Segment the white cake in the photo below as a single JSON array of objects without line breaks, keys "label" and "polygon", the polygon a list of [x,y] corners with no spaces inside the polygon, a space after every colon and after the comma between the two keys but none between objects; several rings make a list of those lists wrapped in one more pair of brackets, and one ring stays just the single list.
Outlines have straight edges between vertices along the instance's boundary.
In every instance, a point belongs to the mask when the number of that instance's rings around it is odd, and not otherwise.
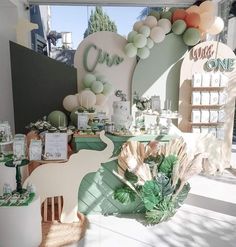
[{"label": "white cake", "polygon": [[132,121],[132,117],[130,114],[130,101],[114,101],[113,104],[113,111],[112,120],[114,123],[116,130],[127,129],[129,129],[130,126]]}]

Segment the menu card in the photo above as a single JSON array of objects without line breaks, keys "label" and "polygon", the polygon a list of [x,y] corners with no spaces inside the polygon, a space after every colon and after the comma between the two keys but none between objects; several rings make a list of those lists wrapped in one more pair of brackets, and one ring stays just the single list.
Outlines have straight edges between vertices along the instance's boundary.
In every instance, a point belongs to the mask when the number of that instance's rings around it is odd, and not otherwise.
[{"label": "menu card", "polygon": [[45,136],[45,152],[44,159],[49,160],[62,160],[67,159],[67,139],[68,141],[67,133],[46,133]]}]

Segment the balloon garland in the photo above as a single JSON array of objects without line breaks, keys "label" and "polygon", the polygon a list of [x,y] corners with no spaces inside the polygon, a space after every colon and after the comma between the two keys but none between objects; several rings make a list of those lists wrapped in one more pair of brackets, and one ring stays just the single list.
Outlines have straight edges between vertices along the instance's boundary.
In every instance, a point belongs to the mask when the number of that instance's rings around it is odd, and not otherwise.
[{"label": "balloon garland", "polygon": [[84,89],[77,94],[73,95],[69,95],[64,98],[63,101],[63,106],[67,111],[72,112],[76,108],[81,107],[87,110],[91,108],[96,108],[96,106],[100,106],[104,105],[107,100],[112,93],[113,91],[113,87],[111,83],[105,82],[103,81],[103,77],[99,75],[95,75],[91,73],[87,73],[84,77],[82,82],[84,87]]},{"label": "balloon garland", "polygon": [[149,15],[143,20],[138,21],[133,25],[133,29],[128,35],[127,40],[128,42],[124,48],[124,51],[127,56],[131,58],[137,56],[142,59],[146,59],[150,55],[150,51],[156,42],[156,44],[163,42],[167,33],[173,32],[177,35],[181,35],[184,43],[188,46],[193,46],[200,42],[201,39],[208,33],[212,35],[217,35],[223,30],[224,26],[224,22],[221,18],[216,16],[216,7],[214,2],[210,1],[205,1],[200,4],[200,6],[194,5],[186,9],[171,8],[167,11],[163,12],[159,12],[152,10]]}]

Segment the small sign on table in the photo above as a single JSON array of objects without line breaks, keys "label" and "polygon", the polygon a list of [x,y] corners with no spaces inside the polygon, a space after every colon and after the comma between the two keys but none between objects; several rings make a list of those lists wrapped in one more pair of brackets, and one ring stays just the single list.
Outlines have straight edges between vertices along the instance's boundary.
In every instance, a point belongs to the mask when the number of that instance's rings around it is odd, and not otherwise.
[{"label": "small sign on table", "polygon": [[46,160],[66,160],[67,158],[67,139],[68,141],[67,133],[46,133],[45,136],[45,155],[44,155]]}]

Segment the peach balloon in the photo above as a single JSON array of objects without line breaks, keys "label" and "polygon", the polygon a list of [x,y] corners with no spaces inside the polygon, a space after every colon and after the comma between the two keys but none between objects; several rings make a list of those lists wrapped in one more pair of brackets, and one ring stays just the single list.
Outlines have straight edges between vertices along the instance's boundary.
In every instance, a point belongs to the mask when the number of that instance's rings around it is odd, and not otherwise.
[{"label": "peach balloon", "polygon": [[222,18],[218,17],[216,17],[214,22],[212,26],[207,30],[208,33],[212,35],[216,35],[220,33],[224,28],[224,22]]},{"label": "peach balloon", "polygon": [[190,7],[185,11],[188,13],[199,13],[200,11],[199,7],[195,5],[194,5]]},{"label": "peach balloon", "polygon": [[172,16],[172,22],[176,21],[177,20],[182,20],[180,19],[184,20],[186,16],[187,13],[186,12],[184,9],[178,9],[176,10],[175,10]]},{"label": "peach balloon", "polygon": [[211,27],[213,25],[215,18],[214,16],[207,12],[203,12],[205,13],[200,14],[200,20],[199,29],[203,30],[204,31],[205,31]]},{"label": "peach balloon", "polygon": [[139,21],[135,22],[135,24],[133,26],[133,30],[138,32],[139,28],[143,25],[143,21]]},{"label": "peach balloon", "polygon": [[200,22],[200,15],[198,13],[190,12],[192,13],[187,13],[185,20],[185,21],[187,25],[187,27],[192,27],[197,28],[199,26]]},{"label": "peach balloon", "polygon": [[209,12],[212,14],[215,14],[216,12],[216,7],[213,1],[205,1],[201,3],[199,7],[200,13]]}]

